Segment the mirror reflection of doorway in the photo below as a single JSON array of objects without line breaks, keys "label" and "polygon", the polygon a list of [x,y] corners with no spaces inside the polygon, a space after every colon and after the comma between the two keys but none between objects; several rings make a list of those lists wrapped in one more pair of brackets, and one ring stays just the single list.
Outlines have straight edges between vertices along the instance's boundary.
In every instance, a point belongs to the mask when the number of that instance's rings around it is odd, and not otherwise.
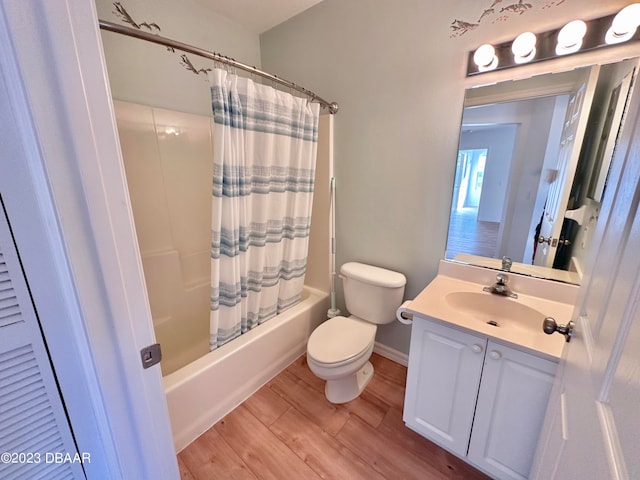
[{"label": "mirror reflection of doorway", "polygon": [[460,140],[446,254],[447,258],[453,258],[459,253],[488,257],[496,257],[500,245],[499,238],[506,206],[507,190],[515,141],[518,130],[518,124],[486,124],[463,125]]},{"label": "mirror reflection of doorway", "polygon": [[478,218],[482,202],[483,188],[485,184],[485,171],[487,164],[488,148],[472,148],[470,149],[461,149],[458,154],[454,193],[449,229],[449,241],[447,247],[448,254],[465,253],[473,252],[473,254],[483,256],[490,256],[494,255],[499,226],[499,222],[487,221]]}]

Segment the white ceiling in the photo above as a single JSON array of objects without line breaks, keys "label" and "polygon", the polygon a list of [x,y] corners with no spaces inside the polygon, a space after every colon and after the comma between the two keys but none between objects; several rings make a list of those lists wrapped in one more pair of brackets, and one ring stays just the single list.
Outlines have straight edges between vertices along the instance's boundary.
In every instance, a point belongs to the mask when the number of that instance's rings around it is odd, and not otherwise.
[{"label": "white ceiling", "polygon": [[262,33],[320,2],[322,0],[196,0],[201,4],[206,6],[215,12],[244,27],[248,30],[257,34]]}]

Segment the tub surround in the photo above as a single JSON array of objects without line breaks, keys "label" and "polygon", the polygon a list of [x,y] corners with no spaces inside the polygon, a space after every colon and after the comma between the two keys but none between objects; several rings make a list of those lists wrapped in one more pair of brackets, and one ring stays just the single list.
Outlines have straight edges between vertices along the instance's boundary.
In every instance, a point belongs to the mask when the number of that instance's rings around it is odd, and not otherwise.
[{"label": "tub surround", "polygon": [[179,451],[272,378],[304,352],[309,335],[327,317],[330,276],[329,221],[329,183],[332,172],[333,117],[325,114],[320,117],[318,137],[318,155],[305,286],[308,287],[303,301],[289,310],[213,352],[208,352],[210,224],[210,179],[212,175],[211,117],[116,101],[115,105],[124,159],[156,336],[163,350],[162,368],[175,448]]},{"label": "tub surround", "polygon": [[161,364],[163,375],[171,373],[208,352],[210,295],[211,215],[211,180],[213,176],[213,159],[212,141],[213,119],[209,116],[186,113],[115,100],[114,106],[125,170],[149,301],[157,341],[162,345],[163,357]]}]

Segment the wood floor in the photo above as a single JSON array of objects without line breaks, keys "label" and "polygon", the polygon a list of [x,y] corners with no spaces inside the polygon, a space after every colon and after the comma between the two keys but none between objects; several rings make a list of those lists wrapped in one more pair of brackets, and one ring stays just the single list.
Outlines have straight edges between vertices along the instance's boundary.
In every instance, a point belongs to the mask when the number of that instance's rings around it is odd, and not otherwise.
[{"label": "wood floor", "polygon": [[497,253],[497,242],[500,223],[477,221],[477,208],[465,208],[463,209],[455,209],[451,212],[448,236],[446,258],[454,258],[456,254],[463,253],[487,257],[495,257]]},{"label": "wood floor", "polygon": [[452,455],[405,427],[401,417],[407,368],[374,353],[371,360],[375,369],[374,377],[359,399],[342,405],[333,405],[324,398],[324,383],[309,371],[304,355],[185,449],[177,456],[183,480],[236,479],[284,480],[319,479],[349,480],[354,479],[380,480],[483,479],[488,478]]}]

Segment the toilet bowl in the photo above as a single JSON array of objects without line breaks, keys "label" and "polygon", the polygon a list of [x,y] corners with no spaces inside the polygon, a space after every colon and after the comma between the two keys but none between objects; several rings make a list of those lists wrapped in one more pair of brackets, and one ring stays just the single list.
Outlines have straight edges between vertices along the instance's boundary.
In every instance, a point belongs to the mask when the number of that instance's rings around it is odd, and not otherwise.
[{"label": "toilet bowl", "polygon": [[403,274],[376,267],[350,261],[342,266],[341,271],[347,308],[352,315],[348,317],[340,316],[329,319],[316,328],[310,337],[307,346],[307,362],[310,369],[315,375],[326,381],[325,396],[332,403],[346,403],[358,397],[373,376],[373,367],[369,360],[374,348],[377,325],[389,323],[395,319],[395,311],[402,302],[406,280]]},{"label": "toilet bowl", "polygon": [[325,388],[325,395],[331,403],[344,403],[352,400],[358,396],[367,385],[373,374],[373,367],[369,361],[374,346],[376,326],[356,318],[338,316],[326,321],[317,328],[310,337],[307,347],[307,362],[311,371],[317,376],[327,381]]}]

